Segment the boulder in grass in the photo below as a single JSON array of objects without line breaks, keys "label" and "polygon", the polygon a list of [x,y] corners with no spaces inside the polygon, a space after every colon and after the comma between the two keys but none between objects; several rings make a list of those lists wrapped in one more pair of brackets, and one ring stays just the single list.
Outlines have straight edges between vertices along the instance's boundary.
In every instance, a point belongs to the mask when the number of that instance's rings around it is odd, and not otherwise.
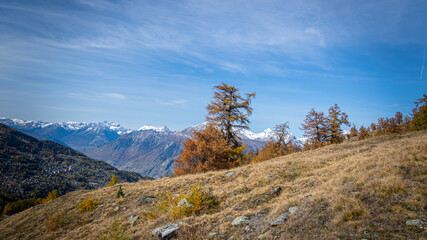
[{"label": "boulder in grass", "polygon": [[269,225],[274,226],[276,226],[286,221],[287,221],[288,217],[289,219],[289,214],[287,213],[283,213],[285,214],[282,214],[274,221]]},{"label": "boulder in grass", "polygon": [[175,231],[177,231],[180,227],[180,222],[176,223],[174,223],[157,228],[152,231],[152,235],[153,237],[157,237],[159,239],[170,239]]},{"label": "boulder in grass", "polygon": [[246,216],[238,216],[240,217],[236,217],[232,222],[232,226],[241,225],[239,224],[247,223],[249,220],[250,219]]}]

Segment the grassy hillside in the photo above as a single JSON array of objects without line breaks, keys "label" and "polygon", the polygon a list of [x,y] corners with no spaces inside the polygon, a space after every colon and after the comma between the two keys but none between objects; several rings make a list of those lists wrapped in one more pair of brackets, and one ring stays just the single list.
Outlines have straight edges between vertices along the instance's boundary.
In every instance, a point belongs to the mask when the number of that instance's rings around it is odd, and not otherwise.
[{"label": "grassy hillside", "polygon": [[[225,171],[140,182],[121,184],[126,197],[116,198],[117,187],[105,187],[97,190],[72,192],[43,205],[37,206],[3,220],[0,225],[0,239],[100,239],[116,234],[134,239],[151,239],[151,231],[158,227],[175,222],[183,222],[174,237],[180,239],[247,239],[320,239],[427,239],[426,223],[427,215],[427,131],[421,131],[400,135],[389,135],[356,142],[333,145],[312,151],[297,153],[260,163]],[[171,210],[163,196],[167,193],[176,194],[174,203],[190,192],[197,183],[211,196],[210,209],[199,211],[199,215],[172,218],[178,213]],[[91,197],[95,204],[90,205],[96,208],[92,211],[79,211],[79,203]],[[271,223],[284,213],[289,213],[287,221],[271,227]],[[238,225],[232,225],[233,220],[240,216],[247,216],[247,221]],[[418,226],[408,225],[407,220],[421,219]],[[139,216],[131,227],[132,216]],[[281,191],[272,191],[279,186]]]}]

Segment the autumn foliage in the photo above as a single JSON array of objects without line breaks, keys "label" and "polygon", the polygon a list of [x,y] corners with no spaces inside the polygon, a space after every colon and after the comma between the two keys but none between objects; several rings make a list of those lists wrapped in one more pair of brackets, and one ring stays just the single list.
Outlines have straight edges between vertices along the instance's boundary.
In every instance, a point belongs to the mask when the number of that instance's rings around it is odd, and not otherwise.
[{"label": "autumn foliage", "polygon": [[195,131],[192,138],[187,139],[184,143],[184,147],[182,152],[176,160],[175,158],[175,175],[181,175],[204,172],[214,170],[226,169],[232,167],[237,166],[242,156],[243,147],[233,149],[231,144],[227,143],[219,129],[213,124],[209,124],[203,131],[199,132]]}]

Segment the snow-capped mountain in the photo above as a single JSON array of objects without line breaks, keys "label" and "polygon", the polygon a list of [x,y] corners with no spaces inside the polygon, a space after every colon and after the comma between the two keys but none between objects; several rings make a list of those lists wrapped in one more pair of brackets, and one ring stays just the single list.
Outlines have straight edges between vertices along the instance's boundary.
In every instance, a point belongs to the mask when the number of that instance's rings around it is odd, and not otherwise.
[{"label": "snow-capped mountain", "polygon": [[96,147],[116,139],[124,134],[130,133],[132,130],[124,128],[117,123],[107,122],[92,123],[76,122],[68,122],[56,123],[40,121],[32,121],[17,119],[16,118],[12,119],[1,117],[0,122],[17,130],[23,132],[40,140],[49,140],[57,142],[63,145],[68,146],[82,152],[89,148]]},{"label": "snow-capped mountain", "polygon": [[238,134],[242,137],[247,138],[253,140],[266,141],[270,139],[274,139],[276,137],[274,132],[272,129],[268,128],[263,131],[264,132],[259,133],[255,133],[245,129],[241,129]]},{"label": "snow-capped mountain", "polygon": [[136,130],[139,131],[149,131],[162,132],[166,132],[170,131],[167,127],[163,125],[163,126],[146,125],[143,126]]},{"label": "snow-capped mountain", "polygon": [[[189,127],[180,131],[171,131],[166,126],[144,125],[136,130],[126,129],[117,123],[105,122],[94,123],[72,122],[55,123],[39,121],[29,121],[18,119],[10,119],[2,117],[0,122],[24,133],[42,140],[50,140],[75,149],[88,155],[89,157],[104,161],[122,170],[134,171],[140,173],[144,176],[159,177],[173,173],[173,160],[178,156],[182,149],[184,140],[192,136],[193,131],[201,131],[207,126],[207,122]],[[246,150],[254,151],[263,147],[268,140],[275,137],[274,131],[268,128],[262,132],[256,133],[246,130],[240,130],[238,134],[241,140],[246,146]],[[287,142],[291,140],[295,143],[302,145],[305,141],[291,134],[286,137]]]}]

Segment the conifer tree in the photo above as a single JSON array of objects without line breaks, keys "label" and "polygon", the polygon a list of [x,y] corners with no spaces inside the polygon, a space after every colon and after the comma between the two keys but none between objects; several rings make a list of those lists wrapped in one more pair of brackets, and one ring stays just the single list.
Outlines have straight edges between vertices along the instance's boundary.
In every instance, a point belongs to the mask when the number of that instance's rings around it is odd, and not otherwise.
[{"label": "conifer tree", "polygon": [[358,140],[362,140],[367,138],[369,135],[369,133],[367,129],[362,125],[359,130],[359,132],[358,137],[357,135]]},{"label": "conifer tree", "polygon": [[254,162],[261,162],[267,160],[284,155],[285,153],[283,150],[283,149],[278,143],[271,139],[267,141],[267,142],[262,149],[256,156],[254,160]]},{"label": "conifer tree", "polygon": [[416,107],[413,111],[413,120],[411,121],[412,129],[415,130],[427,129],[427,94],[423,94],[423,97],[415,101]]},{"label": "conifer tree", "polygon": [[350,130],[350,137],[353,137],[358,135],[358,131],[354,123],[352,127]]},{"label": "conifer tree", "polygon": [[276,143],[277,143],[279,148],[282,148],[285,153],[288,149],[287,144],[285,140],[286,136],[289,135],[288,128],[289,130],[289,124],[290,123],[286,122],[282,124],[280,124],[275,126],[275,128],[274,132],[277,137]]},{"label": "conifer tree", "polygon": [[316,112],[314,108],[310,110],[310,111],[306,116],[306,118],[303,123],[301,129],[305,131],[304,136],[309,138],[308,139],[308,145],[315,148],[320,146],[325,142],[326,138],[326,128],[327,120],[325,117],[323,112]]},{"label": "conifer tree", "polygon": [[335,104],[329,108],[329,114],[327,120],[327,130],[328,134],[329,142],[333,144],[335,143],[339,143],[343,141],[342,130],[341,126],[344,124],[345,125],[350,126],[350,124],[348,120],[348,116],[345,112],[341,112],[341,110],[337,104]]},{"label": "conifer tree", "polygon": [[116,198],[119,198],[124,196],[124,194],[123,190],[121,186],[120,185],[116,195]]},{"label": "conifer tree", "polygon": [[255,97],[255,93],[246,94],[245,98],[240,95],[236,87],[223,83],[214,87],[215,90],[213,99],[207,107],[208,113],[207,118],[206,116],[207,121],[215,123],[221,129],[223,136],[227,143],[232,144],[234,148],[240,147],[241,145],[235,132],[241,129],[249,129],[249,117],[252,113],[252,108],[250,107],[251,99]]},{"label": "conifer tree", "polygon": [[233,149],[231,145],[224,139],[220,130],[213,124],[209,124],[203,131],[199,132],[195,131],[192,138],[188,138],[184,143],[183,151],[178,157],[177,159],[174,159],[175,165],[175,169],[174,174],[178,176],[188,174],[204,172],[211,170],[217,170],[230,168],[238,165],[242,155],[243,148],[237,148]]},{"label": "conifer tree", "polygon": [[370,127],[372,131],[376,131],[377,129],[377,125],[376,124],[372,122],[370,126]]}]

